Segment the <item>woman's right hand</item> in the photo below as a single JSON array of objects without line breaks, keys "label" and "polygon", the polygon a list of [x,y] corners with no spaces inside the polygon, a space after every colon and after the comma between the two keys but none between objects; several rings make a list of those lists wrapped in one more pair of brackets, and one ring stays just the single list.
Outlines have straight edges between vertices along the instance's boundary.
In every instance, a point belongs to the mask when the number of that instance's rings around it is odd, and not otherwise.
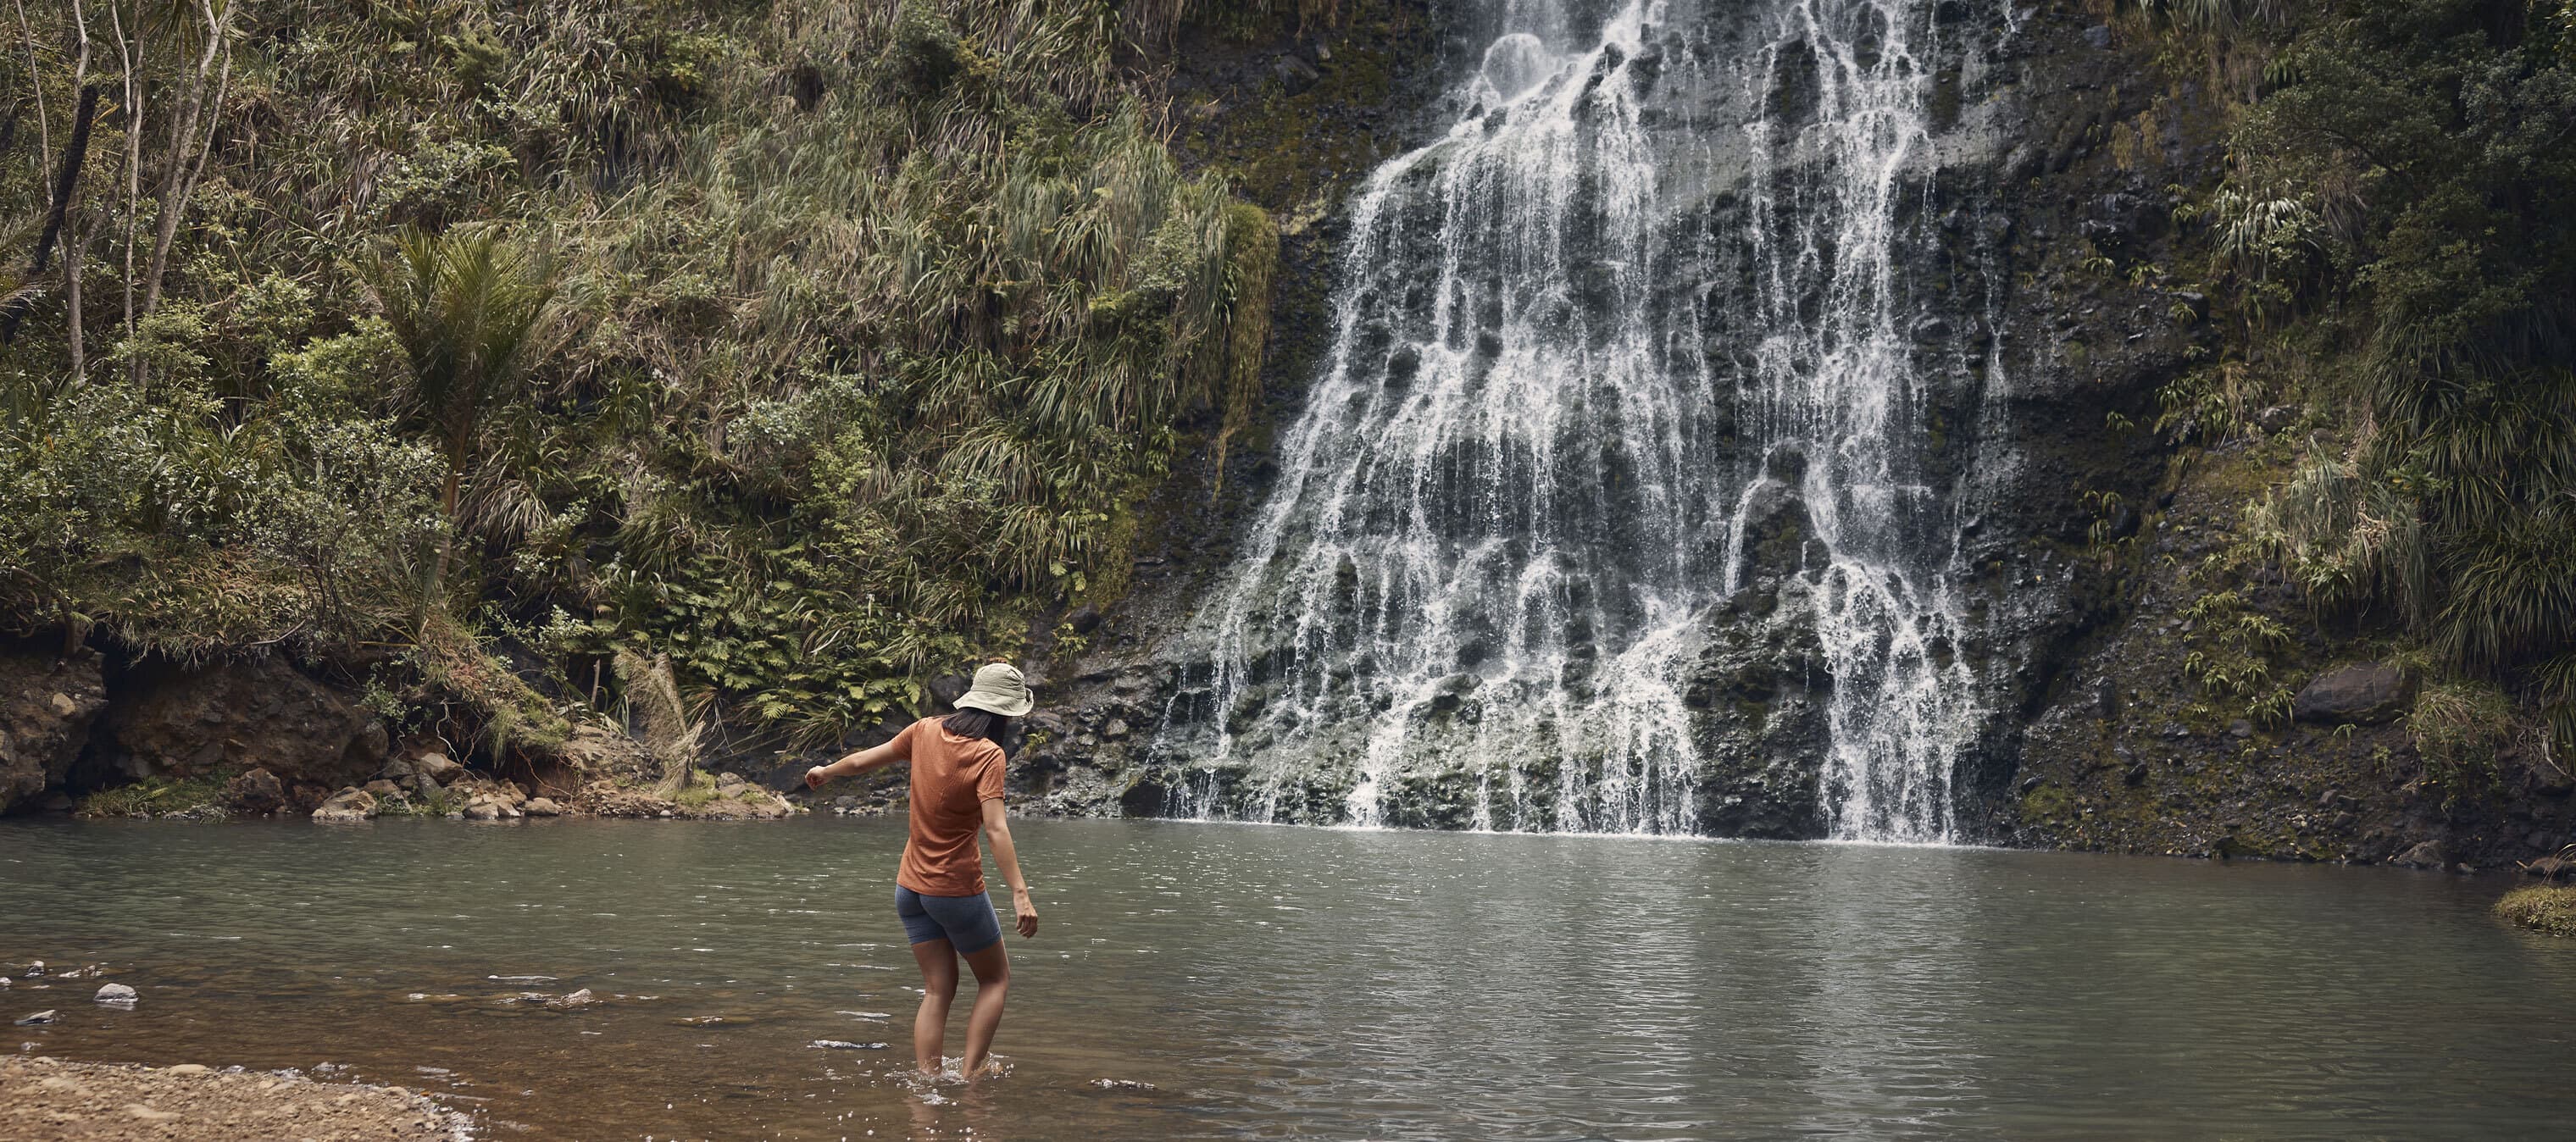
[{"label": "woman's right hand", "polygon": [[809,767],[804,779],[806,786],[810,789],[818,789],[828,778],[825,767],[821,766]]}]

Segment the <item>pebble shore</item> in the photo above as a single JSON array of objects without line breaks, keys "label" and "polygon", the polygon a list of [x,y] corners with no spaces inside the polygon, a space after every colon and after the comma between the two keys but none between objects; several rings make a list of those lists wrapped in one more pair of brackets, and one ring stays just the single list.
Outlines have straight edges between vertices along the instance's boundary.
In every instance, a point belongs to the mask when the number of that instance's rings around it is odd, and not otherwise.
[{"label": "pebble shore", "polygon": [[468,1118],[404,1088],[325,1082],[290,1073],[216,1070],[195,1063],[160,1068],[65,1061],[43,1056],[0,1056],[0,1137],[20,1142],[90,1142],[185,1139],[191,1142],[271,1142],[275,1140],[402,1140],[406,1142],[464,1142],[471,1138]]}]

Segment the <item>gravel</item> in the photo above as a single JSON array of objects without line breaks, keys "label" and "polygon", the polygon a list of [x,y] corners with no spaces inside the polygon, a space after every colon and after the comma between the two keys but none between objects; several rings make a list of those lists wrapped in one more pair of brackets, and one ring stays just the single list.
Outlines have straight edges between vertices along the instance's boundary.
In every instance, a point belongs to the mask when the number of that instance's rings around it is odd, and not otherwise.
[{"label": "gravel", "polygon": [[192,1063],[166,1068],[68,1062],[40,1056],[0,1056],[0,1137],[21,1142],[103,1142],[107,1140],[188,1140],[192,1142],[268,1142],[273,1139],[352,1140],[408,1140],[460,1142],[470,1138],[468,1118],[402,1088],[320,1082],[290,1074],[213,1070]]}]

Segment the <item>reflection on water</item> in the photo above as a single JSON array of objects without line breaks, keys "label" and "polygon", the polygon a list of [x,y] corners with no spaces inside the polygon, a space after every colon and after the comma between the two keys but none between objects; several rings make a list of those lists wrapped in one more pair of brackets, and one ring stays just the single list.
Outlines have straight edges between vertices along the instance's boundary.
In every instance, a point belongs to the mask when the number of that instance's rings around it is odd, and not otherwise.
[{"label": "reflection on water", "polygon": [[26,1049],[83,1059],[346,1068],[357,1077],[445,1093],[504,1138],[1253,1136],[1566,1138],[2380,1136],[2498,1137],[2563,1131],[2576,1102],[2564,1079],[2576,1061],[2576,948],[2494,925],[2482,912],[2497,885],[2408,873],[1977,851],[1322,830],[1143,822],[1027,822],[1016,828],[1046,921],[1038,940],[1012,942],[1016,983],[998,1047],[1010,1074],[927,1101],[902,1085],[916,978],[890,903],[900,820],[752,825],[571,821],[484,827],[405,821],[346,828],[0,821],[0,964],[108,962],[144,995],[130,1013],[93,1007],[81,982],[0,993],[1,1016],[59,1007],[57,1025],[12,1029]]}]

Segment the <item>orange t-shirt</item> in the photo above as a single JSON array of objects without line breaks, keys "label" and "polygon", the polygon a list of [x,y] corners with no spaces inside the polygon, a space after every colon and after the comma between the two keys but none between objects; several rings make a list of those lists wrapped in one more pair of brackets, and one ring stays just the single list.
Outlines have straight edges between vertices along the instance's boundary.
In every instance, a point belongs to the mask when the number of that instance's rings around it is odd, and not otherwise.
[{"label": "orange t-shirt", "polygon": [[897,754],[910,760],[910,833],[897,878],[898,884],[926,896],[972,896],[985,890],[978,836],[982,801],[1003,798],[1006,762],[1004,751],[988,739],[963,737],[946,731],[937,718],[925,718],[906,727],[890,743]]}]

